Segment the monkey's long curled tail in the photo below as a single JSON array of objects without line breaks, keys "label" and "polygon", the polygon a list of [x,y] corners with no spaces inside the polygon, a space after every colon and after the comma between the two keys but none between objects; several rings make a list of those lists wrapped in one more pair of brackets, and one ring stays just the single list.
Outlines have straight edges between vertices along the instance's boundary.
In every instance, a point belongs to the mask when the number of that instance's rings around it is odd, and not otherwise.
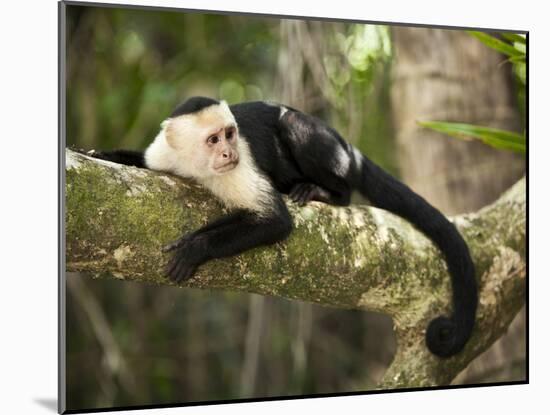
[{"label": "monkey's long curled tail", "polygon": [[357,188],[373,205],[398,215],[409,221],[434,242],[444,255],[452,281],[453,303],[453,313],[450,317],[440,316],[431,321],[426,331],[426,342],[429,349],[433,354],[442,357],[449,357],[461,351],[470,337],[474,326],[478,297],[474,266],[467,245],[453,224],[448,221],[444,215],[405,185],[394,178],[368,159],[362,156],[356,179]]}]

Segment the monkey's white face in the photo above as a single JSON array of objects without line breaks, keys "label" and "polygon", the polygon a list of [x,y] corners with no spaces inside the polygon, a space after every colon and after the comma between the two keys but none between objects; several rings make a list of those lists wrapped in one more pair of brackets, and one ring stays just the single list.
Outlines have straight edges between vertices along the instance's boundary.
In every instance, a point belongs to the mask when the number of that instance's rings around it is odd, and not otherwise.
[{"label": "monkey's white face", "polygon": [[246,138],[239,136],[238,127],[234,117],[226,103],[222,101],[219,105],[210,106],[196,113],[188,114],[168,119],[162,123],[162,129],[145,152],[146,166],[153,170],[169,172],[184,177],[194,178],[206,187],[229,207],[249,209],[260,213],[268,211],[273,204],[271,198],[274,191],[269,181],[258,171],[252,156]]},{"label": "monkey's white face", "polygon": [[163,124],[167,143],[175,153],[180,161],[177,166],[181,174],[197,178],[206,178],[223,174],[234,169],[239,164],[239,141],[237,125],[233,115],[226,103],[222,101],[219,105],[214,105],[192,114],[187,114],[166,120]]}]

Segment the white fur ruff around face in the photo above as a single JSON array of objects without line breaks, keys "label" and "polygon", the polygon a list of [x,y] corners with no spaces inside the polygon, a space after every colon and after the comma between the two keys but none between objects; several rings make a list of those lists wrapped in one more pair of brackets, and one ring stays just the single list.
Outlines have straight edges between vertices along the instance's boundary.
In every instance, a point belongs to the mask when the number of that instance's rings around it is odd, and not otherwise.
[{"label": "white fur ruff around face", "polygon": [[252,157],[248,144],[242,136],[238,144],[238,149],[240,156],[240,162],[235,168],[221,175],[204,178],[199,178],[198,181],[206,187],[220,199],[227,206],[233,208],[242,208],[247,209],[261,213],[265,213],[269,212],[273,204],[272,196],[274,191],[273,187],[268,179],[259,172]]},{"label": "white fur ruff around face", "polygon": [[209,132],[230,125],[237,126],[234,117],[226,103],[223,101],[218,105],[211,106],[197,113],[184,115],[164,121],[161,125],[161,130],[145,153],[145,163],[148,168],[159,171],[169,172],[183,177],[192,178],[196,180],[207,188],[222,201],[227,207],[248,209],[261,214],[269,212],[273,203],[272,197],[274,190],[270,182],[258,169],[254,161],[245,137],[238,137],[236,144],[239,155],[239,162],[236,167],[222,174],[214,174],[211,164],[211,158],[204,148],[203,138],[208,136]]}]

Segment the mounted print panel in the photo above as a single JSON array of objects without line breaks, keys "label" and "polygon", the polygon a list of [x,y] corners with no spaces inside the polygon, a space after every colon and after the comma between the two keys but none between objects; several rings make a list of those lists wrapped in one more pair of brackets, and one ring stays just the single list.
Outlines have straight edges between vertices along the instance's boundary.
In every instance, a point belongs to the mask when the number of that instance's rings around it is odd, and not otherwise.
[{"label": "mounted print panel", "polygon": [[457,387],[527,383],[526,346],[527,255],[526,200],[528,34],[501,29],[455,28],[195,10],[60,2],[60,176],[63,195],[61,230],[59,411],[66,413],[359,394]]}]

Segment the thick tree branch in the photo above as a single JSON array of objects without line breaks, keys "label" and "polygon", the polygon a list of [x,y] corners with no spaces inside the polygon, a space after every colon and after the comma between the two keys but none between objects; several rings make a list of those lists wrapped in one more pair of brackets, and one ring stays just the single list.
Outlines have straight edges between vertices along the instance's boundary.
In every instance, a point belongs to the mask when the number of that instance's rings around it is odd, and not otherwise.
[{"label": "thick tree branch", "polygon": [[[234,258],[213,261],[202,266],[196,276],[185,283],[186,287],[235,290],[286,297],[335,307],[373,310],[387,313],[393,317],[398,341],[398,349],[395,359],[382,381],[380,388],[412,387],[448,384],[472,360],[502,335],[524,302],[525,294],[526,209],[525,180],[521,180],[496,202],[478,212],[453,219],[470,247],[481,288],[477,325],[472,339],[462,353],[450,359],[442,360],[430,354],[424,344],[425,327],[432,318],[450,310],[450,279],[441,255],[431,242],[406,222],[384,211],[366,206],[339,208],[317,203],[301,208],[290,206],[296,229],[285,243],[250,251]],[[223,208],[208,192],[196,184],[171,176],[93,159],[67,150],[66,189],[66,262],[68,271],[82,271],[134,281],[171,284],[163,275],[163,268],[168,258],[159,248],[184,233],[194,230],[223,213]]]}]

